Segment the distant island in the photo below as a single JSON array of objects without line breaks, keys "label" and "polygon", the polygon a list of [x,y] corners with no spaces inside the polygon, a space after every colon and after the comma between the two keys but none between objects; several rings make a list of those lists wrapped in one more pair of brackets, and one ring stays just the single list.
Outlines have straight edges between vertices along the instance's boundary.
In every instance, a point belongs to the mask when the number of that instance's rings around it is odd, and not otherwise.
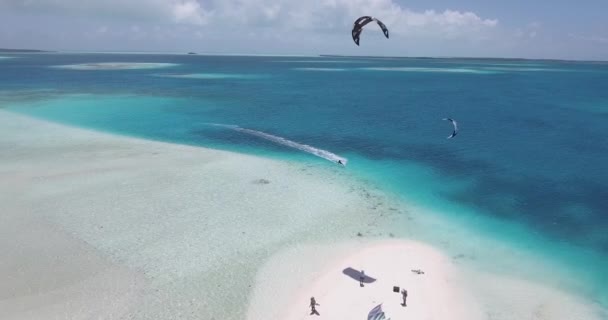
[{"label": "distant island", "polygon": [[[472,60],[540,60],[538,59],[512,58],[503,58],[481,57],[437,57],[415,56],[380,56],[358,55],[349,55],[327,54],[321,54],[318,56],[322,57],[345,58],[362,58],[385,59],[418,59],[422,60],[441,59],[449,59]],[[547,60],[546,58],[542,60]]]},{"label": "distant island", "polygon": [[330,58],[351,58],[374,59],[411,59],[422,60],[445,59],[451,59],[469,61],[538,61],[561,62],[598,62],[602,63],[605,61],[595,61],[591,60],[587,61],[573,60],[555,59],[535,58],[537,59],[527,58],[518,58],[514,57],[510,58],[490,57],[423,57],[416,57],[414,56],[410,57],[400,56],[379,56],[357,55],[350,55],[328,54],[320,54],[319,57]]},{"label": "distant island", "polygon": [[42,50],[30,49],[16,49],[0,48],[0,52],[5,53],[21,53],[44,52],[53,52],[51,51]]},{"label": "distant island", "polygon": [[197,53],[193,52],[188,52],[188,55],[194,55]]}]

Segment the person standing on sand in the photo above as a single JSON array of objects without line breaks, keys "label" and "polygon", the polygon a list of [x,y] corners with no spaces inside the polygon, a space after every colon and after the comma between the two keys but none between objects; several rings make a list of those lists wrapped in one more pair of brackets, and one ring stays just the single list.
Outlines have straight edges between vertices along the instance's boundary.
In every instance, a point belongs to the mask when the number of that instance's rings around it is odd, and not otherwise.
[{"label": "person standing on sand", "polygon": [[319,315],[318,311],[316,309],[317,304],[315,298],[313,297],[311,297],[310,302],[311,311],[311,315],[316,314],[314,315]]},{"label": "person standing on sand", "polygon": [[364,286],[363,282],[365,278],[365,275],[364,270],[361,270],[359,279],[360,281],[360,287],[363,287]]},{"label": "person standing on sand", "polygon": [[403,301],[402,306],[404,306],[405,308],[406,304],[407,295],[407,290],[403,289],[402,288],[402,292],[401,290]]}]

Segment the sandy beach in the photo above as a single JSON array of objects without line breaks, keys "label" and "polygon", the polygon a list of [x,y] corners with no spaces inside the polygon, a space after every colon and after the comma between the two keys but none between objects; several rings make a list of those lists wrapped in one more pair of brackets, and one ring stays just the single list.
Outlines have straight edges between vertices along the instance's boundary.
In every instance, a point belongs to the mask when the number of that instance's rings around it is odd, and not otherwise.
[{"label": "sandy beach", "polygon": [[[69,127],[0,111],[0,253],[0,319],[345,319],[365,318],[370,310],[381,302],[388,319],[592,320],[601,319],[606,314],[596,306],[569,293],[520,279],[465,269],[436,247],[410,240],[391,239],[377,227],[379,221],[401,213],[377,205],[382,196],[355,184],[339,166],[293,163],[209,149],[136,139]],[[361,287],[349,267],[376,279]],[[392,291],[393,285],[408,290],[408,307],[401,306],[401,295]],[[309,298],[317,298],[319,315],[310,316]],[[410,269],[423,269],[424,275],[413,274]]]},{"label": "sandy beach", "polygon": [[[572,294],[536,283],[498,274],[462,269],[442,252],[426,244],[409,240],[364,240],[322,245],[316,244],[302,245],[289,248],[272,257],[259,273],[248,313],[248,320],[273,319],[366,319],[370,311],[381,303],[386,319],[448,319],[463,320],[468,319],[532,320],[605,319],[605,310]],[[351,269],[365,271],[365,275],[376,280],[361,287],[356,272],[354,277]],[[407,307],[402,306],[402,295],[393,291],[393,286],[408,290]],[[311,296],[316,298],[318,315],[312,315],[309,305]],[[411,271],[421,269],[425,274],[418,274]],[[312,263],[308,257],[316,257]]]},{"label": "sandy beach", "polygon": [[[288,296],[299,304],[285,302],[287,307],[274,314],[268,315],[265,307],[271,301],[256,300],[251,304],[250,319],[263,319],[267,318],[284,319],[367,319],[368,314],[374,307],[381,305],[387,319],[483,319],[480,308],[472,297],[468,287],[447,257],[431,247],[418,242],[393,240],[345,243],[337,246],[329,259],[321,259],[327,264],[311,273],[316,275],[299,284],[291,283],[283,294],[276,294],[272,296]],[[293,261],[294,257],[286,257],[291,255],[304,256],[317,256],[317,252],[329,250],[319,246],[308,246],[297,253],[293,252],[277,259],[272,272],[275,276],[281,274],[279,270],[289,265],[288,261]],[[313,295],[320,306],[316,307],[319,315],[311,315],[311,310],[306,308],[308,302]],[[402,289],[408,292],[406,306],[402,305]],[[364,270],[363,287],[359,281],[360,271]],[[422,270],[422,275],[411,270]],[[394,286],[398,287],[397,292],[392,291]],[[263,292],[259,290],[258,295],[263,296]],[[275,292],[281,288],[272,288]]]},{"label": "sandy beach", "polygon": [[0,319],[87,319],[92,314],[99,318],[168,319],[178,317],[185,319],[242,319],[257,270],[264,260],[280,248],[308,239],[333,239],[353,237],[373,216],[368,215],[368,200],[343,182],[338,166],[320,166],[289,163],[221,151],[122,137],[64,126],[0,111],[0,203],[2,207],[0,219],[0,276]]}]

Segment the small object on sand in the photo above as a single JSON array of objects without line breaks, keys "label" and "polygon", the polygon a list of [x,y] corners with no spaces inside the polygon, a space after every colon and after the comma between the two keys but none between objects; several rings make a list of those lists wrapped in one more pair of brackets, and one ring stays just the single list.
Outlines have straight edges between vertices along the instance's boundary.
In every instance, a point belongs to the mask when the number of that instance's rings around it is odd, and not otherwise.
[{"label": "small object on sand", "polygon": [[414,273],[418,274],[418,275],[426,273],[420,269],[412,269],[411,271]]},{"label": "small object on sand", "polygon": [[252,182],[255,184],[263,184],[261,185],[269,184],[270,182],[269,180],[265,179],[257,179]]},{"label": "small object on sand", "polygon": [[362,237],[364,235],[360,232],[358,232],[357,235],[358,237]]},{"label": "small object on sand", "polygon": [[401,291],[400,290],[399,286],[393,286],[393,292],[397,293]]}]

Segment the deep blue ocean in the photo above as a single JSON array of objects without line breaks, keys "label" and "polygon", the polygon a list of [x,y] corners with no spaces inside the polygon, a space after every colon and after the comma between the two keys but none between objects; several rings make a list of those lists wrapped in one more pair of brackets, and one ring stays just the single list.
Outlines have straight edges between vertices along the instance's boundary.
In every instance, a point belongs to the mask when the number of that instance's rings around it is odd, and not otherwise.
[{"label": "deep blue ocean", "polygon": [[[335,166],[324,159],[250,135],[209,124],[214,123],[234,125],[271,134],[333,152],[349,159],[347,170],[378,185],[387,191],[449,214],[470,217],[482,216],[519,225],[551,242],[567,244],[571,248],[592,252],[596,258],[588,268],[607,283],[608,234],[608,63],[522,60],[319,57],[272,57],[124,54],[23,54],[0,60],[0,108],[68,124],[150,139],[210,147]],[[178,65],[161,68],[132,70],[73,70],[53,66],[96,62],[128,62],[173,63]],[[454,139],[446,139],[453,129],[444,117],[457,119],[460,131]]]}]

